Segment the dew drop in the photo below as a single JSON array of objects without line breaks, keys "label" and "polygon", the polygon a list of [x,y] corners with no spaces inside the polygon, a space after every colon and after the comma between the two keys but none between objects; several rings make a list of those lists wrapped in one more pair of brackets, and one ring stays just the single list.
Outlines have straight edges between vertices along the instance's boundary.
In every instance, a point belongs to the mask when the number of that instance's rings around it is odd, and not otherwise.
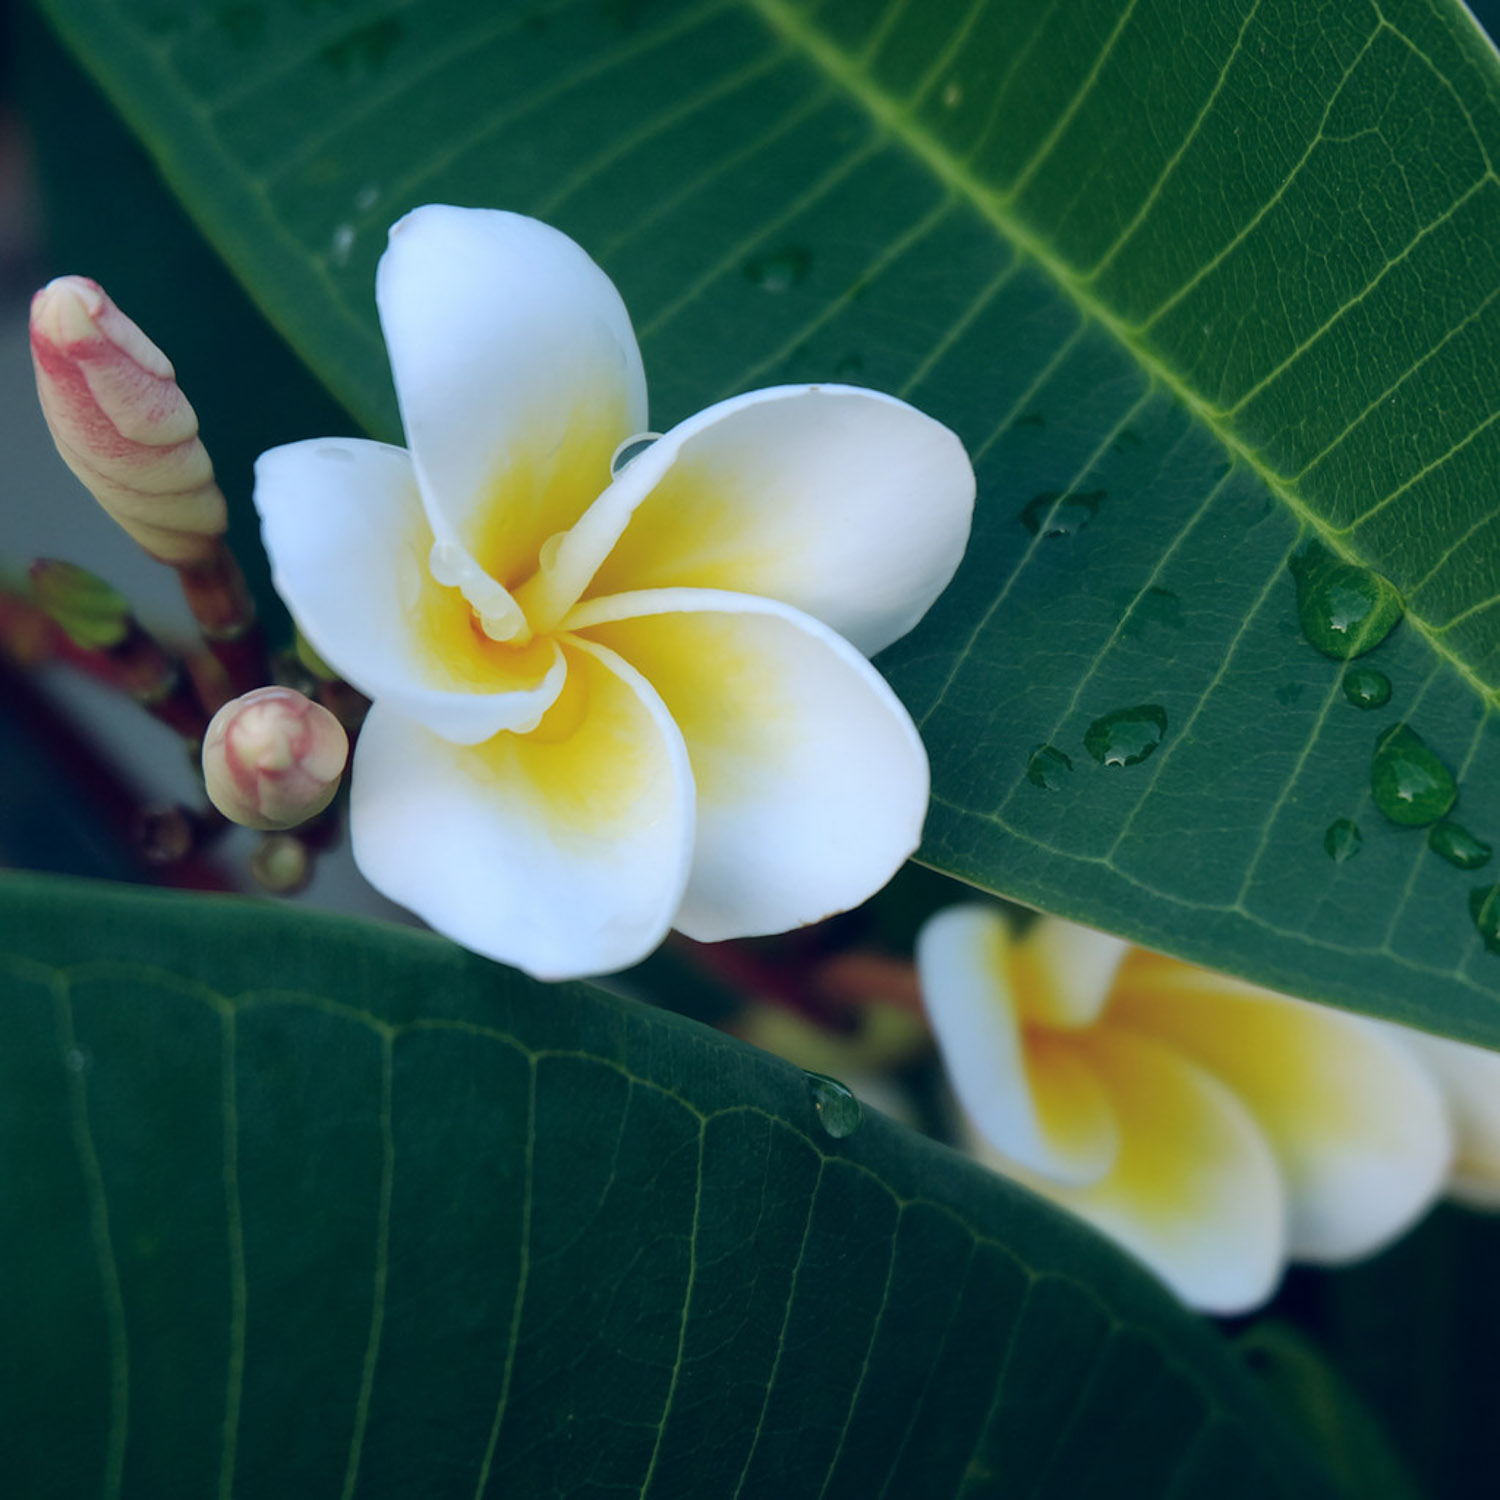
[{"label": "dew drop", "polygon": [[1344,695],[1348,702],[1359,708],[1368,710],[1382,707],[1389,701],[1392,689],[1389,678],[1383,673],[1371,667],[1353,668],[1345,674],[1342,684]]},{"label": "dew drop", "polygon": [[1342,864],[1359,853],[1363,843],[1363,836],[1357,825],[1350,819],[1344,818],[1333,821],[1326,830],[1323,843],[1325,850],[1334,863]]},{"label": "dew drop", "polygon": [[1083,530],[1095,516],[1106,494],[1104,490],[1085,492],[1044,492],[1034,497],[1020,512],[1019,518],[1033,536],[1052,537],[1075,535]]},{"label": "dew drop", "polygon": [[1371,792],[1376,805],[1391,821],[1407,826],[1419,826],[1435,822],[1450,809],[1457,797],[1457,785],[1450,771],[1409,726],[1399,723],[1381,734],[1377,740],[1371,768]]},{"label": "dew drop", "polygon": [[1471,917],[1484,942],[1485,947],[1491,952],[1500,953],[1500,884],[1472,889],[1468,898]]},{"label": "dew drop", "polygon": [[1167,730],[1167,715],[1160,705],[1142,705],[1113,712],[1096,719],[1084,734],[1084,746],[1096,760],[1107,766],[1128,766],[1140,763],[1153,754]]},{"label": "dew drop", "polygon": [[663,435],[655,432],[644,432],[625,439],[615,450],[610,462],[611,475],[618,475],[635,459],[643,453]]},{"label": "dew drop", "polygon": [[743,267],[744,277],[767,292],[783,292],[803,282],[811,271],[813,258],[810,250],[799,246],[787,246],[749,260]]},{"label": "dew drop", "polygon": [[1050,791],[1060,790],[1068,773],[1072,771],[1072,761],[1064,752],[1049,744],[1042,744],[1034,749],[1029,758],[1026,770],[1027,780],[1034,785]]},{"label": "dew drop", "polygon": [[1123,636],[1134,639],[1144,635],[1149,625],[1155,624],[1176,630],[1186,628],[1180,598],[1174,591],[1152,585],[1131,601],[1130,607],[1121,627]]},{"label": "dew drop", "polygon": [[853,1134],[861,1122],[862,1108],[857,1098],[847,1086],[832,1077],[809,1071],[806,1076],[819,1124],[828,1135],[836,1139],[843,1139]]},{"label": "dew drop", "polygon": [[1324,654],[1343,661],[1372,650],[1384,640],[1402,616],[1402,603],[1394,586],[1373,571],[1340,560],[1318,542],[1308,542],[1294,554],[1290,564],[1296,583],[1299,617],[1304,633],[1312,645]]},{"label": "dew drop", "polygon": [[335,266],[343,267],[348,263],[356,238],[356,230],[354,224],[341,222],[335,229],[330,242],[329,259]]},{"label": "dew drop", "polygon": [[1433,825],[1428,834],[1428,847],[1435,853],[1458,868],[1468,870],[1477,869],[1488,863],[1492,856],[1492,847],[1474,836],[1458,824],[1445,820]]}]

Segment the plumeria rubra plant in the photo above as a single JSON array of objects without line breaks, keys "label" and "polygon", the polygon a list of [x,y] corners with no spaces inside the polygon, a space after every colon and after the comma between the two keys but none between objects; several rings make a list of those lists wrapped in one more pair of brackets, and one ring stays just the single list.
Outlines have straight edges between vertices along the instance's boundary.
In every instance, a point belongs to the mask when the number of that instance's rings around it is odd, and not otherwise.
[{"label": "plumeria rubra plant", "polygon": [[[962,1497],[1488,1496],[1500,1191],[1499,607],[1500,58],[1460,0],[1021,3],[1017,0],[500,0],[495,4],[18,0],[16,109],[0,113],[0,253],[40,399],[9,402],[0,612],[0,1253],[6,1275],[0,1466],[5,1494],[957,1500]],[[5,187],[24,143],[42,214],[30,241]]]}]

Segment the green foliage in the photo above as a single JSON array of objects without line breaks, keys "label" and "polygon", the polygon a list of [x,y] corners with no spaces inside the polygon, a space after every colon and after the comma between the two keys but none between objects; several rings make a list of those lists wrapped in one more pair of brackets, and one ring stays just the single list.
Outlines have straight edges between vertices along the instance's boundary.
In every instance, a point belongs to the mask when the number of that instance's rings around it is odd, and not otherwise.
[{"label": "green foliage", "polygon": [[1111,1247],[1021,1190],[871,1113],[842,1138],[820,1123],[817,1094],[798,1070],[692,1023],[578,987],[544,988],[429,937],[228,900],[188,899],[10,876],[0,886],[0,1257],[8,1284],[0,1388],[0,1470],[17,1495],[463,1496],[848,1497],[1051,1496],[1312,1497],[1329,1494],[1223,1342]]},{"label": "green foliage", "polygon": [[[1467,878],[1375,812],[1368,794],[1372,731],[1405,720],[1461,778],[1460,817],[1479,840],[1500,833],[1500,743],[1491,703],[1500,674],[1495,504],[1500,376],[1500,67],[1457,0],[1311,5],[1299,0],[1084,0],[1046,7],[1006,0],[519,0],[515,3],[253,0],[206,9],[182,0],[44,0],[44,8],[150,146],[168,179],[279,327],[375,433],[398,432],[370,291],[386,224],[419,201],[499,204],[548,218],[581,240],[616,278],[637,320],[661,427],[725,393],[778,380],[846,379],[902,393],[954,426],[971,446],[982,484],[974,542],[958,581],[923,626],[885,660],[933,751],[935,795],[924,858],[989,888],[1284,988],[1476,1039],[1500,1042],[1500,963],[1473,928]],[[1363,714],[1343,699],[1340,668],[1300,637],[1291,556],[1311,539],[1391,580],[1407,619],[1368,659],[1394,684],[1388,710]],[[1148,706],[1166,718],[1156,753],[1102,764],[1084,751],[1089,725]],[[1324,834],[1341,817],[1363,830],[1357,856],[1331,860]],[[1027,775],[1035,751],[1050,744],[1049,775]]]}]

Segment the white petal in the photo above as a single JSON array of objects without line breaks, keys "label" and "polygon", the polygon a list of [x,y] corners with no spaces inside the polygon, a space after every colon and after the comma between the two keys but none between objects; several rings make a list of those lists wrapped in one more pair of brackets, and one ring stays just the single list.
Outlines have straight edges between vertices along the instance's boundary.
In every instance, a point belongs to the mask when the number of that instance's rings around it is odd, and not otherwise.
[{"label": "white petal", "polygon": [[565,670],[561,655],[550,641],[519,651],[482,641],[470,628],[470,612],[456,591],[435,584],[427,566],[432,541],[405,450],[363,440],[325,439],[290,444],[262,454],[256,465],[255,500],[277,590],[317,653],[358,689],[457,743],[476,743],[504,729],[534,724],[560,693]]},{"label": "white petal", "polygon": [[773,601],[708,591],[672,590],[620,596],[580,606],[567,625],[610,648],[638,669],[662,697],[685,739],[698,791],[696,848],[692,874],[675,927],[702,941],[780,932],[855,906],[884,885],[918,844],[929,792],[925,751],[908,715],[884,681],[853,648],[816,621]]},{"label": "white petal", "polygon": [[1451,1159],[1451,1141],[1441,1098],[1427,1073],[1386,1030],[1357,1016],[1291,999],[1160,956],[1136,951],[1122,965],[1107,1023],[1162,1040],[1216,1075],[1246,1104],[1268,1137],[1288,1189],[1288,1254],[1297,1259],[1335,1264],[1372,1253],[1409,1227],[1439,1194]]},{"label": "white petal", "polygon": [[1013,962],[1020,1011],[1025,1020],[1047,1026],[1073,1030],[1090,1027],[1103,1011],[1118,969],[1130,946],[1124,940],[1052,916],[1042,916],[1030,927],[1016,949]]},{"label": "white petal", "polygon": [[354,767],[351,812],[352,850],[361,872],[383,894],[414,911],[439,931],[477,952],[550,980],[610,972],[640,960],[658,944],[672,923],[691,863],[693,782],[682,741],[659,699],[631,668],[595,646],[570,644],[567,688],[533,735],[501,734],[482,746],[456,747],[375,704],[360,735]]},{"label": "white petal", "polygon": [[565,545],[574,592],[587,586],[588,598],[647,588],[688,587],[730,590],[779,600],[817,618],[869,656],[910,630],[950,581],[967,544],[976,482],[962,443],[947,428],[893,397],[849,386],[771,388],[749,393],[715,405],[676,427],[635,460]]},{"label": "white petal", "polygon": [[1500,1209],[1500,1052],[1391,1025],[1387,1032],[1414,1051],[1435,1077],[1444,1096],[1455,1138],[1455,1156],[1448,1185],[1449,1194],[1477,1208]]},{"label": "white petal", "polygon": [[1097,1076],[1075,1049],[1031,1030],[1023,1033],[1011,966],[1015,953],[1005,921],[993,906],[961,905],[941,910],[926,923],[917,940],[916,959],[925,1005],[953,1087],[968,1116],[991,1148],[1057,1185],[1082,1185],[1098,1181],[1113,1167],[1119,1150],[1119,1132],[1112,1105]]},{"label": "white petal", "polygon": [[1120,1151],[1114,1169],[1096,1185],[1077,1188],[1059,1187],[982,1152],[981,1157],[1083,1218],[1137,1256],[1191,1306],[1217,1314],[1244,1313],[1264,1301],[1276,1287],[1285,1258],[1283,1189],[1271,1150],[1248,1111],[1226,1087],[1185,1058],[1153,1041],[1100,1027],[1076,1038],[1107,1086],[1120,1124]]},{"label": "white petal", "polygon": [[646,427],[645,379],[628,315],[612,283],[577,244],[547,225],[511,212],[432,205],[413,211],[394,226],[377,275],[377,300],[408,440],[436,539],[460,570],[464,550],[497,582],[513,590],[531,573],[545,538],[569,527],[610,483],[610,459],[622,439]]}]

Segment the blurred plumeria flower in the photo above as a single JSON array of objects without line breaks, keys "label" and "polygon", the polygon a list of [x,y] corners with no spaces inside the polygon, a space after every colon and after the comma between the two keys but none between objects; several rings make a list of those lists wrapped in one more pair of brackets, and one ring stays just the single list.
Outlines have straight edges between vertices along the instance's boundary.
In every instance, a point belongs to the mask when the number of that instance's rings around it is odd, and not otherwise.
[{"label": "blurred plumeria flower", "polygon": [[929,789],[925,752],[905,710],[865,658],[911,629],[952,577],[967,540],[975,483],[964,449],[948,430],[895,398],[837,385],[759,390],[710,407],[615,466],[647,426],[646,390],[636,340],[616,289],[577,245],[546,225],[508,213],[429,205],[396,224],[378,272],[377,297],[410,451],[358,440],[308,441],[267,452],[258,463],[256,499],[278,588],[316,652],[374,701],[354,755],[350,818],[355,859],[373,885],[464,945],[548,979],[611,971],[644,957],[672,925],[703,941],[782,931],[857,904],[885,882],[918,842]]},{"label": "blurred plumeria flower", "polygon": [[[1272,1294],[1288,1259],[1335,1264],[1367,1256],[1407,1228],[1442,1191],[1453,1152],[1443,1093],[1398,1029],[1261,990],[1052,917],[1041,917],[1018,939],[996,908],[952,907],[933,916],[918,939],[917,960],[924,998],[955,1092],[975,1132],[980,1158],[1085,1219],[1133,1252],[1193,1307],[1221,1314],[1247,1311]],[[1500,1134],[1491,1101],[1491,1151]]]}]

